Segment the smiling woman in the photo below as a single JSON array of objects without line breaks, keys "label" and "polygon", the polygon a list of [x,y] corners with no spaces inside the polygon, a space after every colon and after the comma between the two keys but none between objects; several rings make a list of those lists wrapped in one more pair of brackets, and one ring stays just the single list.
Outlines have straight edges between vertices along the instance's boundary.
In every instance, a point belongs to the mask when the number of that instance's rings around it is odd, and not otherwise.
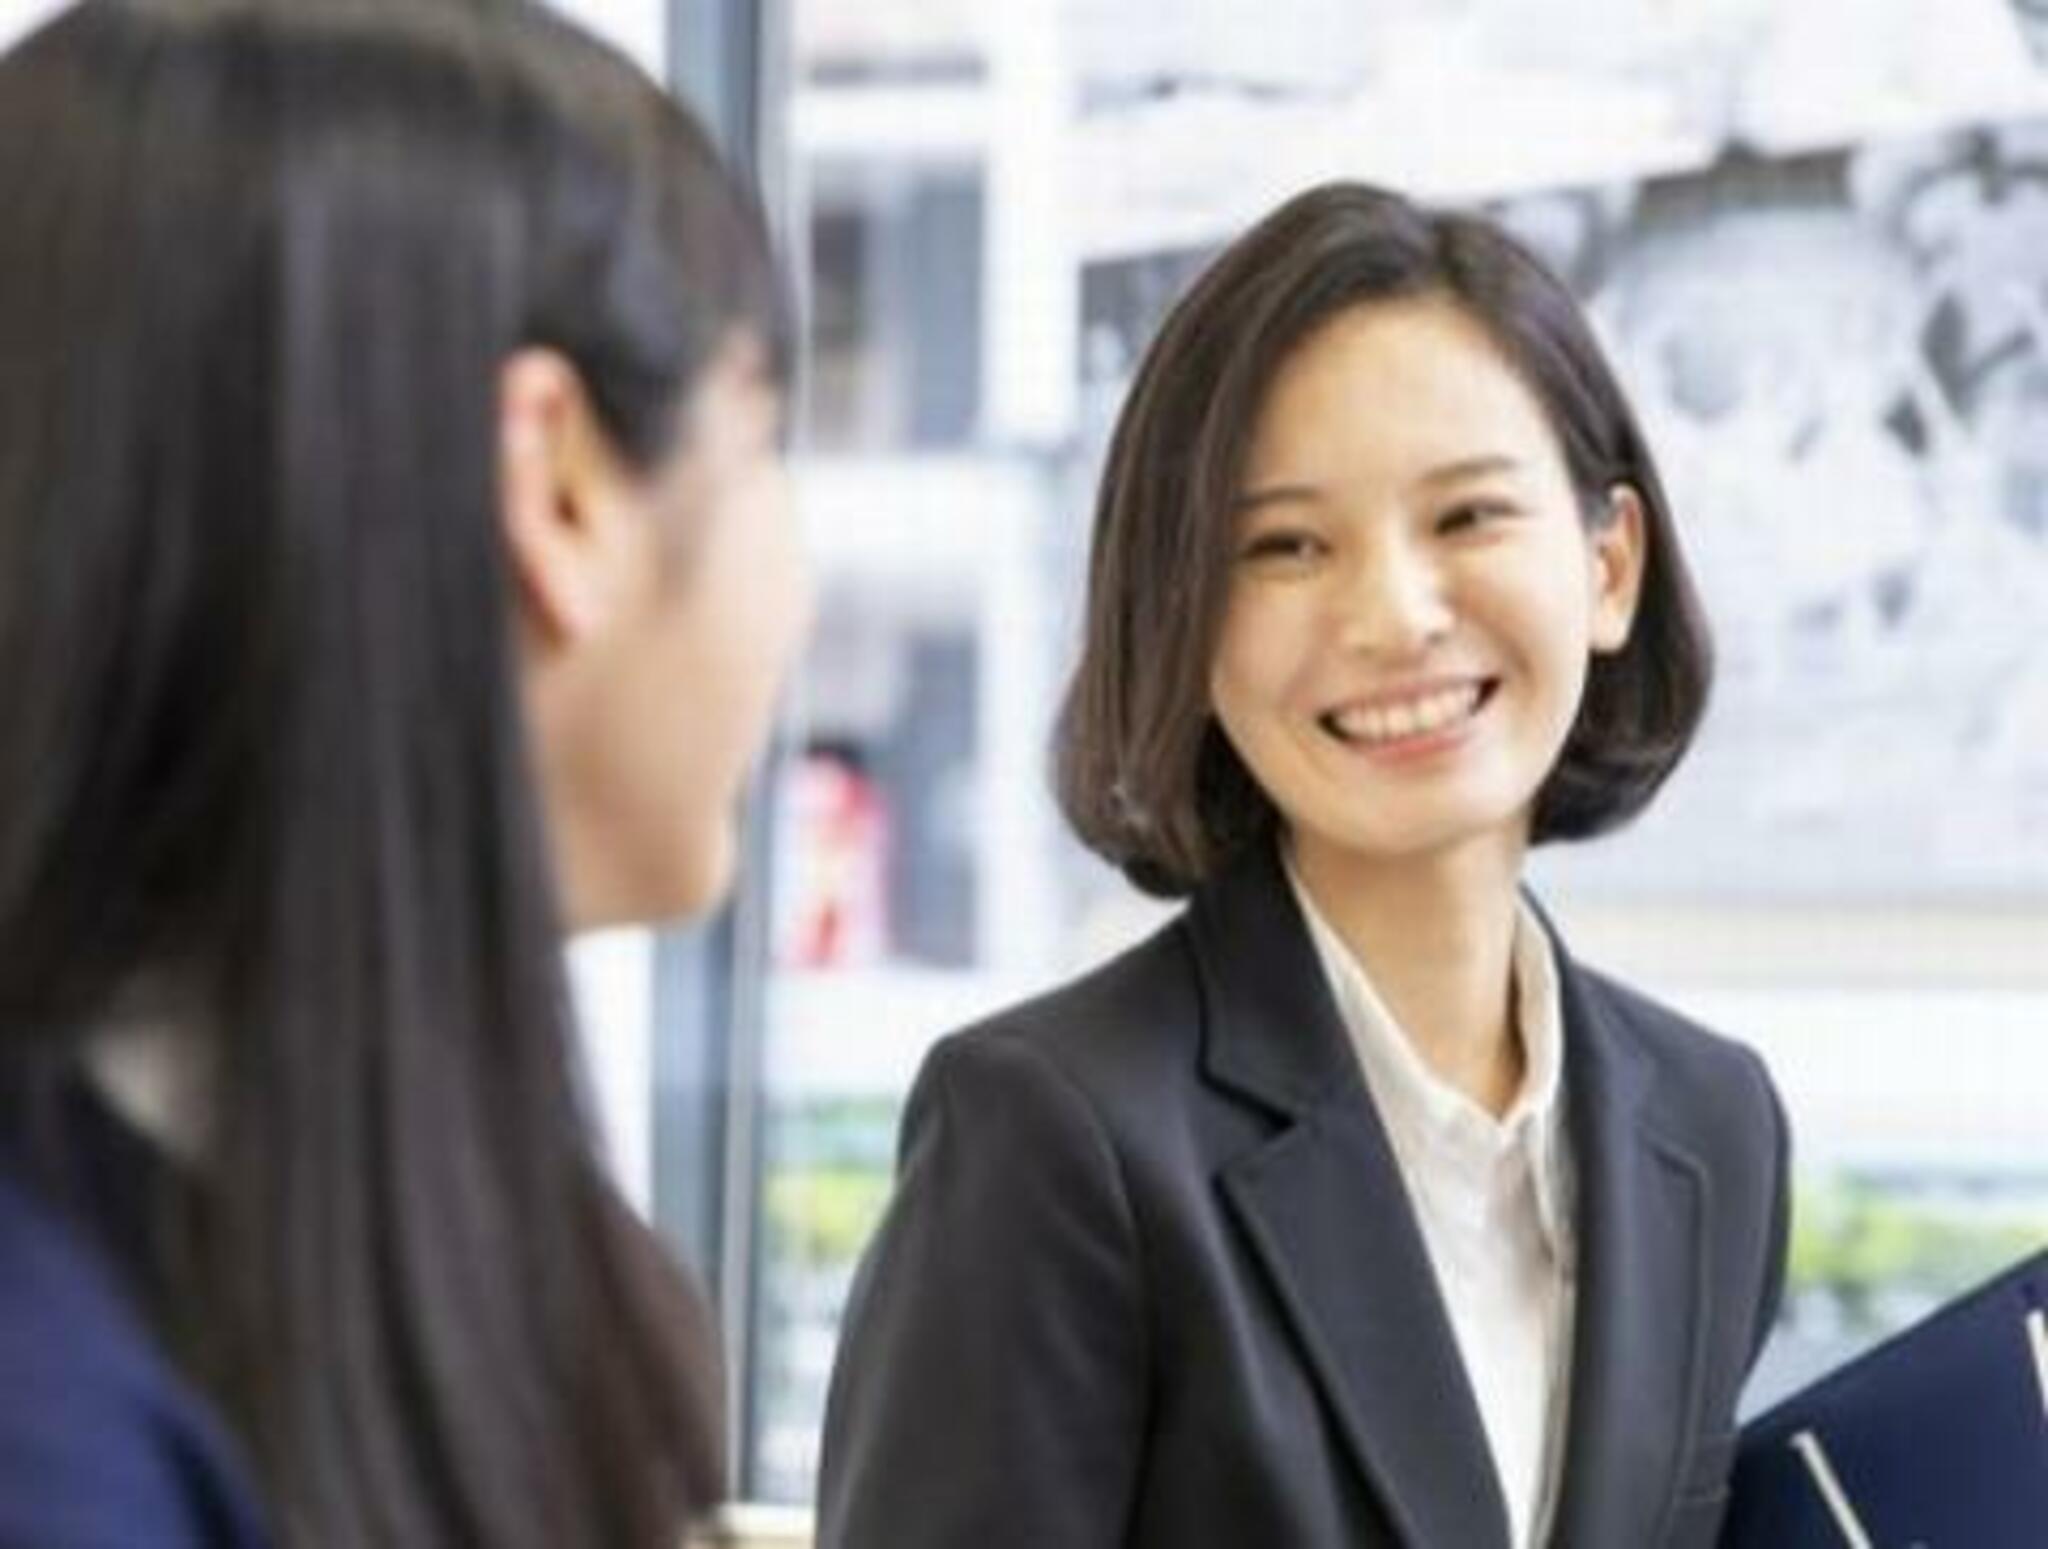
[{"label": "smiling woman", "polygon": [[1770,1081],[1756,1057],[1573,961],[1519,881],[1532,842],[1597,833],[1640,811],[1684,751],[1706,699],[1710,652],[1652,458],[1591,334],[1563,286],[1494,225],[1351,184],[1302,194],[1231,246],[1178,305],[1149,351],[1116,428],[1096,515],[1086,636],[1059,730],[1061,794],[1075,831],[1143,888],[1193,900],[1161,933],[1093,973],[940,1043],[908,1099],[897,1192],[853,1289],[827,1418],[819,1524],[826,1549],[1253,1544],[1531,1549],[1540,1544],[1706,1549],[1724,1507],[1736,1394],[1771,1322],[1785,1261],[1786,1136]]},{"label": "smiling woman", "polygon": [[1352,308],[1321,325],[1280,367],[1254,425],[1236,515],[1240,534],[1209,686],[1218,726],[1261,790],[1287,815],[1294,862],[1306,877],[1333,885],[1342,867],[1457,845],[1494,847],[1507,874],[1516,870],[1534,800],[1573,728],[1591,660],[1626,645],[1643,571],[1642,499],[1620,482],[1585,512],[1545,413],[1480,325],[1454,302],[1422,298]]},{"label": "smiling woman", "polygon": [[[1517,246],[1483,222],[1454,215],[1411,228],[1365,197],[1331,193],[1287,205],[1222,255],[1166,323],[1117,427],[1098,503],[1087,650],[1071,684],[1059,731],[1060,796],[1076,832],[1145,889],[1178,896],[1243,845],[1272,833],[1275,810],[1212,715],[1216,640],[1244,592],[1246,544],[1283,536],[1305,511],[1326,522],[1377,514],[1386,531],[1353,530],[1345,564],[1363,564],[1359,548],[1431,524],[1441,552],[1494,551],[1504,526],[1518,548],[1534,513],[1544,534],[1579,525],[1599,541],[1577,546],[1588,586],[1615,560],[1622,638],[1581,659],[1560,745],[1546,761],[1528,824],[1532,840],[1583,837],[1627,820],[1649,800],[1688,746],[1711,683],[1712,649],[1652,455],[1570,294]],[[1371,567],[1397,603],[1417,582],[1409,546],[1394,547],[1394,568]],[[1296,566],[1331,535],[1311,530],[1288,542]],[[1383,519],[1402,482],[1406,527]]]}]

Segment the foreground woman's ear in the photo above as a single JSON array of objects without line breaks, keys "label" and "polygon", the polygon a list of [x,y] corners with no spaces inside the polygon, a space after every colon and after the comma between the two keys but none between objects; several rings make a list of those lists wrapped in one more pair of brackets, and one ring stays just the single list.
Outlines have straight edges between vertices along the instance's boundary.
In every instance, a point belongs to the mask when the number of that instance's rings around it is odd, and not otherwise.
[{"label": "foreground woman's ear", "polygon": [[499,389],[499,501],[505,541],[529,638],[554,647],[572,646],[599,632],[616,604],[631,532],[619,495],[631,478],[599,422],[585,384],[571,362],[553,350],[531,346],[515,353],[501,367]]}]

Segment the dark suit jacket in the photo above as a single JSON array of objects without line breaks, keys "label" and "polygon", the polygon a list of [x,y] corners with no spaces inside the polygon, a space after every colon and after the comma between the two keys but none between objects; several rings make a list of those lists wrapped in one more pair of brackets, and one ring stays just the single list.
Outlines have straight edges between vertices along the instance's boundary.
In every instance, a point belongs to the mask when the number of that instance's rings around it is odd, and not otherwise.
[{"label": "dark suit jacket", "polygon": [[61,1138],[66,1182],[63,1203],[28,1161],[5,1094],[0,1094],[0,1549],[261,1549],[270,1542],[235,1446],[201,1398],[173,1371],[135,1310],[121,1246],[140,1221],[161,1160],[92,1098],[76,1092],[65,1103]]},{"label": "dark suit jacket", "polygon": [[[940,1043],[922,1070],[906,1109],[897,1195],[855,1282],[830,1398],[822,1464],[819,1549],[1203,1549],[1505,1549],[1508,1522],[1476,1406],[1403,1183],[1283,871],[1262,853],[1211,885],[1159,935],[1089,976]],[[1786,1133],[1768,1078],[1755,1056],[1571,961],[1559,946],[1568,1124],[1579,1173],[1578,1311],[1564,1474],[1553,1542],[1575,1549],[1695,1549],[1712,1543],[1724,1505],[1738,1390],[1776,1310],[1785,1241]]]}]

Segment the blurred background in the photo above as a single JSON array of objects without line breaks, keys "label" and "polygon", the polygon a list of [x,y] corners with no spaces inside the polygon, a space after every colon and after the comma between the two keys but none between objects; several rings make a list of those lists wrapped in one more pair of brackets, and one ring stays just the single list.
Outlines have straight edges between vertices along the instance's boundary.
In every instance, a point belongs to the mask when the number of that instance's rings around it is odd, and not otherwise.
[{"label": "blurred background", "polygon": [[[1093,481],[1109,426],[1143,344],[1181,287],[1229,235],[1308,182],[1349,175],[1495,211],[1542,250],[1586,297],[1657,447],[1723,648],[1719,696],[1698,750],[1648,821],[1586,851],[1542,854],[1537,877],[1580,952],[1763,1050],[1790,1104],[1799,1158],[1790,1295],[1750,1400],[1761,1404],[2048,1239],[2048,0],[1134,0],[590,0],[568,5],[689,97],[760,180],[800,299],[807,352],[796,441],[801,496],[822,576],[820,627],[754,815],[747,886],[712,929],[590,938],[573,951],[591,1039],[592,1092],[622,1181],[712,1288],[733,1354],[735,1453],[747,1497],[795,1506],[808,1498],[837,1319],[858,1253],[887,1199],[900,1098],[933,1037],[1119,948],[1163,918],[1061,832],[1047,793],[1047,729],[1075,640]],[[0,0],[0,44],[53,5]]]}]

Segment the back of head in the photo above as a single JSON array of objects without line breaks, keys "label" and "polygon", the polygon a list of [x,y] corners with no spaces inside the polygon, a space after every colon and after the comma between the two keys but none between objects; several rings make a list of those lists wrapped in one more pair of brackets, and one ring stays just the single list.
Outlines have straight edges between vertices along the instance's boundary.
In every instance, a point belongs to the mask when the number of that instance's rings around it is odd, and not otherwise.
[{"label": "back of head", "polygon": [[[486,0],[111,0],[72,11],[0,65],[0,342],[0,672],[15,674],[0,769],[1,1006],[69,1021],[122,970],[165,956],[205,957],[207,945],[158,935],[242,939],[220,912],[248,904],[257,876],[222,877],[300,830],[307,810],[331,828],[347,815],[306,798],[353,761],[405,757],[377,740],[482,711],[502,675],[503,599],[493,501],[497,365],[521,343],[555,344],[577,364],[620,444],[650,462],[675,424],[675,403],[729,329],[780,330],[756,226],[694,128],[629,66],[532,6]],[[23,919],[12,908],[38,867],[92,878]],[[119,843],[94,838],[118,814]]]},{"label": "back of head", "polygon": [[677,1289],[637,1248],[591,1166],[570,1075],[555,903],[526,753],[496,499],[498,366],[521,345],[550,345],[576,365],[607,432],[640,465],[665,452],[694,381],[734,330],[754,332],[780,360],[783,324],[759,222],[690,120],[625,62],[538,7],[513,0],[87,0],[0,58],[0,610],[0,1061],[55,1057],[120,1003],[200,1026],[219,1054],[208,1215],[167,1325],[177,1353],[251,1440],[288,1538],[321,1543],[618,1544],[663,1537],[676,1500],[711,1489],[716,1437],[694,1401],[710,1374],[669,1325]]}]

